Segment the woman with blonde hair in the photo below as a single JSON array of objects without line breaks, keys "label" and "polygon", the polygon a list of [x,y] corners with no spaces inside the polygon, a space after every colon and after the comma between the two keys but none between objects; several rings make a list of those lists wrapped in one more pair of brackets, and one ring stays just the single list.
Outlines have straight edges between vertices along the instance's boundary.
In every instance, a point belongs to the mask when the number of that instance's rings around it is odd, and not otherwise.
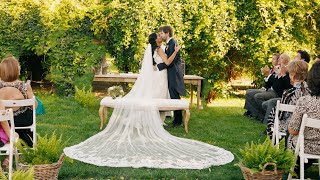
[{"label": "woman with blonde hair", "polygon": [[[15,57],[12,56],[5,58],[1,61],[0,66],[0,100],[14,100],[31,99],[34,95],[30,83],[26,83],[20,80],[19,81],[20,71],[20,65],[18,61]],[[32,125],[33,121],[32,111],[33,111],[31,107],[21,107],[19,108],[13,108],[14,112],[14,122],[16,127],[22,127]],[[32,137],[32,132],[28,129],[20,129],[15,131],[20,135],[21,140],[22,139],[30,146],[32,146],[32,139],[29,138]],[[37,101],[36,104],[37,107]]]}]

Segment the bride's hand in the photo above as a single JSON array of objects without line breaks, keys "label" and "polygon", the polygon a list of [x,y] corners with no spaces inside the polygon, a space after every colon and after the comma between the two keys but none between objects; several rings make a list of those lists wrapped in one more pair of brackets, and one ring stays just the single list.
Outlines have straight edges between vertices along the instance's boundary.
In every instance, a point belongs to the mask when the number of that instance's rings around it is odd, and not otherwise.
[{"label": "bride's hand", "polygon": [[180,45],[176,43],[175,47],[175,51],[178,52],[180,49]]},{"label": "bride's hand", "polygon": [[153,67],[154,72],[155,71],[157,71],[157,68],[155,64]]}]

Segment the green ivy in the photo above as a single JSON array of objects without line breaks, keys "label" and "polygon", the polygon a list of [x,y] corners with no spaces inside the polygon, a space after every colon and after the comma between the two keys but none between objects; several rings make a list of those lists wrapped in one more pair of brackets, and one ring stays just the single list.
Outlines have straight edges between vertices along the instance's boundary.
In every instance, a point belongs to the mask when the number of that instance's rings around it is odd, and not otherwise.
[{"label": "green ivy", "polygon": [[112,0],[94,1],[66,0],[0,0],[0,57],[10,54],[18,56],[29,50],[40,56],[46,56],[46,69],[56,69],[64,73],[61,83],[72,81],[86,73],[86,69],[101,62],[102,58],[108,53],[115,58],[114,63],[121,72],[138,72],[145,48],[147,44],[147,36],[153,32],[157,32],[159,27],[163,25],[171,25],[174,30],[174,35],[181,47],[182,59],[186,60],[186,73],[205,76],[207,83],[213,84],[219,80],[228,81],[237,77],[244,72],[254,76],[254,85],[262,85],[260,68],[269,62],[273,53],[280,52],[287,52],[292,58],[298,49],[306,50],[314,57],[320,50],[319,46],[320,40],[320,0],[250,0],[246,1],[208,0],[145,0],[141,1],[129,0]]}]

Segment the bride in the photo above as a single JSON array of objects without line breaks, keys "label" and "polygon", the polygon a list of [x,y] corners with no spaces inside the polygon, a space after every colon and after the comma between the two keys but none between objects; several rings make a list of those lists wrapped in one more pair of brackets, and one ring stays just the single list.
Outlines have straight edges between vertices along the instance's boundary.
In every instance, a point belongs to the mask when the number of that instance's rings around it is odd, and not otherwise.
[{"label": "bride", "polygon": [[164,62],[170,64],[176,53],[180,50],[177,46],[174,54],[168,58],[163,53],[165,52],[161,48],[162,39],[154,33],[149,36],[149,44],[145,52],[139,76],[130,92],[125,97],[117,99],[115,107],[108,124],[104,130],[84,141],[76,145],[64,149],[65,154],[71,158],[87,163],[99,166],[122,167],[133,167],[138,168],[142,167],[155,168],[195,169],[200,169],[207,168],[213,165],[222,165],[231,162],[234,158],[232,153],[221,148],[198,141],[176,137],[169,134],[163,127],[158,108],[155,103],[157,98],[168,98],[168,88],[166,71],[160,71],[154,70],[153,61],[156,63]]}]

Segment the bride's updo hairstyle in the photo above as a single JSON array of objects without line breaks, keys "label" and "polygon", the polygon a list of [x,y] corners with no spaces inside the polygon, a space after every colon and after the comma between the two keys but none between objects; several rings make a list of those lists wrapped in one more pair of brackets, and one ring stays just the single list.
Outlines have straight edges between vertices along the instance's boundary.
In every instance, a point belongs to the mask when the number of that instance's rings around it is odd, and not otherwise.
[{"label": "bride's updo hairstyle", "polygon": [[154,55],[154,52],[157,48],[158,47],[156,42],[157,36],[157,34],[155,33],[151,33],[153,34],[150,34],[148,38],[148,42],[151,44],[152,54],[152,59]]}]

